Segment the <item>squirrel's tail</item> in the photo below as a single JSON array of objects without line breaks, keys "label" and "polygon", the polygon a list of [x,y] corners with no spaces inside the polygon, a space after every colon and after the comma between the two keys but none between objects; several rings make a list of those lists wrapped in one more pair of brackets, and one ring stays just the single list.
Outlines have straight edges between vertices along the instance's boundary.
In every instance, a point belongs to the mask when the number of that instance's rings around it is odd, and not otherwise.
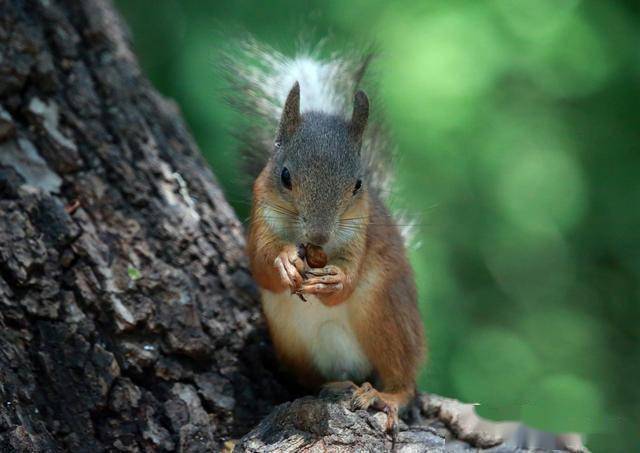
[{"label": "squirrel's tail", "polygon": [[[355,92],[363,87],[372,101],[372,112],[363,139],[362,154],[367,170],[368,188],[376,191],[381,198],[386,199],[391,185],[391,163],[394,149],[384,126],[380,109],[376,107],[374,88],[368,82],[366,87],[361,86],[366,78],[366,73],[374,54],[372,50],[331,55],[325,58],[320,58],[320,50],[301,50],[293,57],[289,57],[250,38],[238,43],[237,48],[224,54],[221,59],[223,72],[232,88],[228,92],[228,100],[247,122],[237,136],[241,145],[240,154],[247,172],[253,177],[257,176],[268,160],[273,148],[273,142],[284,103],[289,91],[296,81],[300,84],[300,111],[318,111],[350,117]],[[406,240],[411,234],[406,226],[402,232]]]},{"label": "squirrel's tail", "polygon": [[[232,106],[241,113],[243,118],[247,118],[247,123],[238,136],[242,143],[241,155],[247,162],[247,170],[255,177],[264,166],[273,148],[273,142],[280,117],[288,92],[297,80],[300,85],[300,111],[320,111],[347,117],[351,115],[354,94],[361,84],[373,55],[371,51],[341,55],[334,54],[324,59],[319,57],[319,50],[301,50],[293,57],[289,57],[250,38],[240,42],[236,52],[224,54],[223,71],[231,86],[228,99]],[[371,163],[376,174],[371,180],[377,186],[384,186],[389,176],[386,163],[389,154],[388,141],[379,120],[380,116],[376,111],[369,120],[363,143],[363,153]]]}]

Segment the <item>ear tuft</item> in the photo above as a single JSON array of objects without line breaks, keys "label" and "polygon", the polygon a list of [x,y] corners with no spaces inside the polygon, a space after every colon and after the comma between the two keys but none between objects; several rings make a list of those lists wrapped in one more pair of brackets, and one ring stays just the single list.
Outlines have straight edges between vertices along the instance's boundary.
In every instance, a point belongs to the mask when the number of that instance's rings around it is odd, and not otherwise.
[{"label": "ear tuft", "polygon": [[367,124],[369,113],[369,101],[365,91],[360,90],[355,93],[354,100],[354,106],[352,116],[350,123],[350,132],[355,141],[360,142]]},{"label": "ear tuft", "polygon": [[281,142],[290,137],[296,130],[300,122],[300,87],[298,82],[296,81],[290,91],[285,102],[278,130],[276,141]]}]

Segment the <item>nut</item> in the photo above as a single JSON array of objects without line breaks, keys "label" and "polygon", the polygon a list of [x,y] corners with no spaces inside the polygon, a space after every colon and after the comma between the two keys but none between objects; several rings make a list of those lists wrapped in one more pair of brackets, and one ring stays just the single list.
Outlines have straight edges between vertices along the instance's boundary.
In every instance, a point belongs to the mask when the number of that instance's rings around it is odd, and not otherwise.
[{"label": "nut", "polygon": [[311,268],[322,268],[326,266],[328,261],[328,257],[321,247],[310,244],[307,244],[305,248],[306,250],[306,260],[308,264]]}]

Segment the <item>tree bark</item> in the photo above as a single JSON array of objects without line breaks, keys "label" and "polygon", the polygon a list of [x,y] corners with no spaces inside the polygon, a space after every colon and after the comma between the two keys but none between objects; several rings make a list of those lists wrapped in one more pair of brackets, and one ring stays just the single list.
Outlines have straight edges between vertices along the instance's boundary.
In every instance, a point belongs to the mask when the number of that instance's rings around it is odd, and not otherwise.
[{"label": "tree bark", "polygon": [[[377,451],[395,444],[414,451],[441,450],[448,431],[440,421],[423,422],[429,411],[424,399],[416,407],[412,425],[403,427],[395,439],[379,429],[381,415],[354,411],[333,396],[309,397],[275,407],[298,394],[278,371],[260,313],[256,289],[246,267],[243,232],[173,103],[161,97],[144,77],[131,50],[129,37],[107,0],[0,0],[0,451],[38,452],[155,451],[209,452],[230,449],[256,451],[296,448]],[[498,442],[491,438],[475,438],[486,445]]]},{"label": "tree bark", "polygon": [[70,451],[151,450],[215,451],[225,439],[244,435],[274,404],[291,396],[273,375],[273,358],[268,347],[253,284],[246,267],[242,229],[185,126],[175,105],[159,96],[144,77],[130,49],[129,40],[110,4],[104,1],[9,1],[0,2],[0,343],[0,450]]}]

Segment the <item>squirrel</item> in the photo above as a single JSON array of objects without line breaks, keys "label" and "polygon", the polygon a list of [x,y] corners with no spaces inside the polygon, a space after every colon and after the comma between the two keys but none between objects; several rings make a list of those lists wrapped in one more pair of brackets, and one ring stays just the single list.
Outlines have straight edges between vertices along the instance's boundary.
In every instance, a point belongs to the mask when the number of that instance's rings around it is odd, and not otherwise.
[{"label": "squirrel", "polygon": [[[407,405],[415,394],[416,376],[425,354],[423,326],[417,304],[417,292],[402,233],[384,201],[385,170],[388,141],[380,123],[370,119],[370,103],[368,95],[358,88],[371,58],[369,54],[358,60],[333,56],[326,61],[307,54],[291,59],[251,41],[242,47],[245,58],[232,62],[227,73],[235,88],[234,106],[254,120],[244,134],[246,155],[253,158],[253,168],[258,170],[254,183],[247,247],[252,275],[260,288],[263,310],[278,359],[307,388],[352,389],[352,405],[356,408],[382,410],[388,414],[387,430],[397,427],[398,411]],[[311,268],[299,248],[304,244],[322,249],[329,261],[319,268]],[[248,68],[247,61],[257,62]]]}]

